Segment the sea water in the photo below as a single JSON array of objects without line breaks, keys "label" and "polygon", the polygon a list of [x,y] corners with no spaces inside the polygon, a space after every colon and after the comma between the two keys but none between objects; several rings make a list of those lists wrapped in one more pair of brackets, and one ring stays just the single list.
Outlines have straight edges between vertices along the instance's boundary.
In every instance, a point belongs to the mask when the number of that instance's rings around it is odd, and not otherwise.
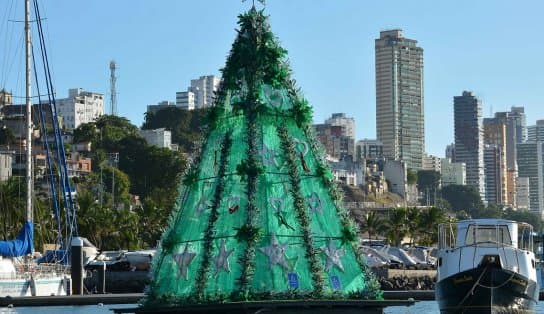
[{"label": "sea water", "polygon": [[[58,306],[36,307],[24,307],[0,308],[0,314],[32,314],[36,313],[43,314],[88,314],[92,313],[103,314],[113,314],[112,309],[129,308],[133,308],[137,306],[134,304],[125,304],[121,305],[99,305],[77,306]],[[384,310],[384,314],[439,314],[438,304],[433,301],[420,301],[411,306],[389,307]],[[536,308],[536,313],[544,313],[544,302],[540,302]]]}]

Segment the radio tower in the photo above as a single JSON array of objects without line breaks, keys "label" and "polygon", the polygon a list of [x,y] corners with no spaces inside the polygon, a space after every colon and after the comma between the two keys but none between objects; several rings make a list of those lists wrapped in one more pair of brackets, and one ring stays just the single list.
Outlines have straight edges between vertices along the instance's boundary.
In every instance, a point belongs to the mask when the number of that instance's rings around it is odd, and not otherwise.
[{"label": "radio tower", "polygon": [[116,64],[115,60],[111,60],[109,68],[110,68],[110,107],[111,111],[110,113],[115,116],[117,115],[117,111],[116,82],[116,73],[115,75],[116,68]]}]

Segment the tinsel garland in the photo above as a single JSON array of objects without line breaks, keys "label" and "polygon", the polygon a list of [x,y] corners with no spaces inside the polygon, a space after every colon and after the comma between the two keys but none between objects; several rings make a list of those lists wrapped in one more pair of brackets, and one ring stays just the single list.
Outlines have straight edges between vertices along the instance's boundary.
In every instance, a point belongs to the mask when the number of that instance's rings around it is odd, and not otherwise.
[{"label": "tinsel garland", "polygon": [[318,261],[319,252],[313,247],[313,239],[311,235],[310,223],[310,219],[307,213],[306,202],[300,190],[300,177],[297,164],[295,161],[295,149],[293,141],[289,135],[286,127],[283,125],[278,128],[278,135],[281,142],[281,146],[286,158],[291,182],[291,193],[293,196],[293,200],[297,218],[301,227],[306,252],[305,256],[308,260],[314,288],[314,292],[318,295],[322,295],[324,284],[323,266]]},{"label": "tinsel garland", "polygon": [[172,307],[172,308],[204,304],[212,305],[217,304],[222,304],[230,302],[261,301],[271,301],[320,300],[328,300],[332,301],[337,300],[356,300],[369,299],[368,295],[359,291],[350,292],[343,294],[337,291],[325,292],[318,295],[314,292],[308,292],[297,290],[290,290],[285,292],[274,292],[270,291],[262,292],[249,292],[244,295],[234,292],[229,294],[223,293],[208,294],[202,298],[178,296],[173,294],[167,294],[159,296],[155,299],[151,300],[146,305],[150,307],[165,308]]},{"label": "tinsel garland", "polygon": [[195,292],[198,299],[204,297],[205,286],[208,276],[210,265],[210,260],[213,244],[215,221],[216,223],[218,216],[218,208],[221,202],[223,196],[224,184],[224,177],[226,170],[226,166],[229,153],[232,146],[232,141],[230,132],[226,134],[221,145],[221,154],[215,193],[208,220],[208,225],[205,231],[204,236],[201,266],[196,275],[195,282]]},{"label": "tinsel garland", "polygon": [[[249,285],[253,278],[255,270],[255,256],[256,246],[259,238],[258,223],[259,208],[256,204],[257,184],[258,177],[261,173],[258,171],[250,171],[246,173],[247,177],[247,188],[246,193],[248,202],[247,207],[247,215],[245,224],[240,230],[248,230],[252,232],[246,237],[241,232],[238,235],[240,239],[247,239],[246,243],[246,247],[243,254],[239,257],[239,262],[242,266],[240,277],[238,278],[239,292],[242,296],[247,296],[250,289]],[[248,144],[247,155],[248,168],[256,169],[263,166],[259,166],[257,142],[256,114],[249,109],[246,111],[247,131],[246,135]],[[253,94],[253,102],[257,99]]]},{"label": "tinsel garland", "polygon": [[[158,288],[160,284],[155,275],[162,266],[165,258],[171,254],[177,243],[175,228],[180,222],[187,199],[189,195],[189,186],[193,183],[197,181],[200,171],[201,153],[209,138],[210,131],[210,127],[203,127],[200,137],[196,144],[196,148],[194,152],[195,157],[185,171],[178,193],[174,207],[168,219],[167,226],[163,232],[157,248],[157,252],[156,256],[160,256],[160,258],[153,258],[151,264],[151,284],[146,287],[145,296],[142,301],[142,304],[147,304],[158,297]],[[190,179],[186,177],[191,177]]]},{"label": "tinsel garland", "polygon": [[[351,217],[341,204],[342,195],[336,183],[329,177],[330,170],[324,158],[316,158],[318,171],[323,181],[329,192],[330,197],[336,201],[337,212],[341,218],[342,228],[342,235],[341,240],[343,245],[351,245],[358,264],[361,270],[366,277],[366,284],[364,288],[357,293],[360,298],[369,299],[382,299],[383,291],[381,291],[379,282],[362,257],[358,252],[358,239],[356,225]],[[323,152],[324,150],[316,139],[315,134],[312,128],[308,126],[302,129],[310,144],[310,148],[314,156],[324,156]]]}]

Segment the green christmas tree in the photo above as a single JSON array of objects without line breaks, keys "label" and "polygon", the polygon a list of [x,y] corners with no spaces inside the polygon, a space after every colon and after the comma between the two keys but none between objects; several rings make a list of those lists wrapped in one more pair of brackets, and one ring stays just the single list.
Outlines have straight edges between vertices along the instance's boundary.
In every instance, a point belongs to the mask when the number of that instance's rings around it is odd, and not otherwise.
[{"label": "green christmas tree", "polygon": [[285,50],[279,46],[262,11],[253,9],[239,16],[240,29],[224,68],[222,85],[215,104],[208,117],[208,125],[199,156],[185,175],[179,190],[179,196],[153,265],[152,280],[143,306],[179,305],[225,301],[288,300],[304,298],[381,299],[381,292],[376,281],[357,252],[358,239],[355,225],[341,205],[341,194],[333,182],[333,178],[311,129],[312,111],[291,78]]}]

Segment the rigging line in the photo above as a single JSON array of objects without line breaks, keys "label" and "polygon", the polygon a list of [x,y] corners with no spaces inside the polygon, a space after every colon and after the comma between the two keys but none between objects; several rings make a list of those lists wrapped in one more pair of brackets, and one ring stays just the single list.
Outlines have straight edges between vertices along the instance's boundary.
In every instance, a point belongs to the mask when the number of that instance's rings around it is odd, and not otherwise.
[{"label": "rigging line", "polygon": [[[51,159],[51,155],[47,130],[45,118],[45,114],[43,108],[43,104],[40,97],[38,97],[39,102],[38,102],[40,122],[42,134],[42,138],[44,142],[46,153],[46,160],[48,168],[48,174],[50,178],[53,178],[53,163]],[[53,181],[50,181],[51,199],[54,211],[57,228],[57,232],[61,233],[61,226],[59,212],[58,201],[56,196],[56,192],[54,188]],[[33,67],[35,76],[35,85],[39,95],[40,91],[37,70],[35,59],[35,55],[33,51],[32,54]],[[32,45],[32,51],[34,47]]]},{"label": "rigging line", "polygon": [[[11,14],[12,14],[14,2],[12,1],[10,6],[8,10],[4,11],[5,13],[1,21],[6,21],[7,17]],[[7,31],[8,22],[0,24],[2,25],[0,29],[0,35],[9,33]],[[6,51],[9,51],[10,46],[8,43],[8,37],[11,38],[13,37],[13,33],[14,29],[10,34],[12,36],[6,36],[5,38],[6,42],[3,47],[6,47]],[[2,63],[2,73],[4,72],[5,66],[6,63],[8,58],[7,53],[4,56]],[[4,24],[6,27],[6,33],[4,33]],[[2,82],[1,86],[4,86],[3,82]]]},{"label": "rigging line", "polygon": [[[65,202],[69,207],[71,219],[67,221],[69,222],[71,229],[70,238],[68,239],[71,243],[71,236],[73,235],[78,236],[77,222],[75,212],[75,206],[70,182],[69,180],[65,154],[61,130],[59,128],[56,112],[56,108],[54,92],[52,81],[50,68],[48,60],[47,51],[44,38],[42,25],[39,20],[37,24],[39,33],[40,44],[42,48],[44,56],[44,61],[46,72],[46,82],[47,82],[52,101],[49,103],[51,104],[52,120],[57,142],[57,150],[60,151],[60,157],[59,159],[60,167],[64,176],[63,185],[63,192],[66,201],[66,194],[68,194],[67,198],[70,202]],[[37,2],[37,0],[34,0],[35,13],[38,20],[41,18]],[[68,188],[68,193],[65,192]]]},{"label": "rigging line", "polygon": [[[5,85],[15,64],[17,60],[16,56],[20,55],[21,60],[24,56],[21,52],[24,46],[25,41],[24,38],[24,34],[21,34],[20,39],[19,38],[20,43],[19,45],[15,45],[16,49],[12,56],[8,53],[5,54],[4,59],[2,71],[6,74],[2,74],[4,75],[3,83],[2,81],[2,86],[6,86]],[[10,40],[10,44],[9,42],[8,47],[12,46],[11,45],[11,38]],[[8,61],[11,60],[11,62]],[[10,50],[12,49],[7,49]]]}]

